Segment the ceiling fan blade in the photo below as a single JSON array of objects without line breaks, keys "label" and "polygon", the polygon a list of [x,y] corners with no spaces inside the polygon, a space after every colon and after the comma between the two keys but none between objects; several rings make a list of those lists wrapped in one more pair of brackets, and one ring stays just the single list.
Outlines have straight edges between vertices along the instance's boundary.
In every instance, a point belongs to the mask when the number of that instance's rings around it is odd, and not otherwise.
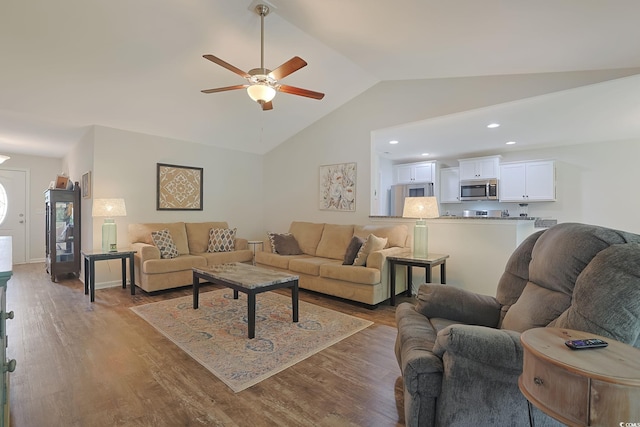
[{"label": "ceiling fan blade", "polygon": [[208,93],[206,94],[220,92],[233,90],[246,88],[250,85],[237,85],[225,87],[204,90],[200,91],[203,93]]},{"label": "ceiling fan blade", "polygon": [[244,71],[243,71],[236,67],[226,62],[221,59],[209,54],[203,55],[203,57],[235,73],[239,75],[244,78],[250,78],[250,75]]},{"label": "ceiling fan blade", "polygon": [[324,97],[323,93],[316,92],[300,88],[286,85],[279,85],[279,91],[286,93],[307,97],[320,100]]},{"label": "ceiling fan blade", "polygon": [[265,111],[272,110],[273,108],[272,100],[268,102],[262,104],[262,110]]},{"label": "ceiling fan blade", "polygon": [[296,56],[284,63],[270,73],[268,74],[276,80],[279,80],[306,66],[308,63],[301,58]]}]

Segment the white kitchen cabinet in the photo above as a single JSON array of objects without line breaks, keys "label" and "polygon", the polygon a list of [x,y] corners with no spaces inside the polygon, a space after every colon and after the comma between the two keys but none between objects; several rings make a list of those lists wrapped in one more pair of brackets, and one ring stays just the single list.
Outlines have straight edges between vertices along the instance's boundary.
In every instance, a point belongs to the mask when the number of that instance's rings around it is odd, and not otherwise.
[{"label": "white kitchen cabinet", "polygon": [[434,182],[435,162],[420,162],[416,163],[394,165],[394,184],[406,184],[422,182]]},{"label": "white kitchen cabinet", "polygon": [[488,156],[490,157],[485,157],[465,159],[459,159],[459,174],[460,180],[486,179],[499,178],[500,168],[500,156]]},{"label": "white kitchen cabinet", "polygon": [[552,201],[556,201],[555,180],[555,161],[534,161],[532,162],[504,163],[500,167],[499,198],[501,202],[521,202]]},{"label": "white kitchen cabinet", "polygon": [[440,203],[460,203],[460,189],[459,168],[447,168],[440,170]]}]

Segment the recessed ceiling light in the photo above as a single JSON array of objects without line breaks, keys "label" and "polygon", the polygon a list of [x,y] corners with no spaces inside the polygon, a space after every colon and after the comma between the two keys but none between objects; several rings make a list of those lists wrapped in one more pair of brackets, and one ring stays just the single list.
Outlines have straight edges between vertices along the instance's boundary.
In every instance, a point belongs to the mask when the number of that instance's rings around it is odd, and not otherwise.
[{"label": "recessed ceiling light", "polygon": [[428,153],[424,152],[426,153],[422,153],[421,156],[427,156],[430,154]]},{"label": "recessed ceiling light", "polygon": [[399,143],[400,142],[396,140],[393,140],[389,141],[389,143],[390,144],[394,145]]},{"label": "recessed ceiling light", "polygon": [[500,126],[500,124],[496,123],[492,123],[488,125],[487,124],[487,128],[494,129],[492,128],[496,128]]},{"label": "recessed ceiling light", "polygon": [[512,145],[516,144],[516,141],[510,141],[505,143],[507,144],[505,145]]}]

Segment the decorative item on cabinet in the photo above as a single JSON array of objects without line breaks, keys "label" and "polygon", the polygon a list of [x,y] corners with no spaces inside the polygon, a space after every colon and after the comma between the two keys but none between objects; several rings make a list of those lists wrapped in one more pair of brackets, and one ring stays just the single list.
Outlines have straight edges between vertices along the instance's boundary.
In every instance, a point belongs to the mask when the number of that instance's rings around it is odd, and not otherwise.
[{"label": "decorative item on cabinet", "polygon": [[45,228],[46,272],[51,275],[51,280],[55,282],[59,276],[73,274],[79,278],[81,265],[80,253],[81,225],[80,185],[76,182],[72,190],[54,189],[45,190]]}]

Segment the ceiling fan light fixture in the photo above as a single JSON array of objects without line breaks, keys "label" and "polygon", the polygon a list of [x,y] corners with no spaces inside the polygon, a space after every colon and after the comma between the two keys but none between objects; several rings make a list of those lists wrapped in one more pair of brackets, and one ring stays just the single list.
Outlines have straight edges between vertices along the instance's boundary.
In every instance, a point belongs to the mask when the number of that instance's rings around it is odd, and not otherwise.
[{"label": "ceiling fan light fixture", "polygon": [[263,103],[270,102],[274,98],[276,94],[276,90],[272,87],[265,84],[257,83],[247,87],[247,92],[252,100],[262,104]]}]

